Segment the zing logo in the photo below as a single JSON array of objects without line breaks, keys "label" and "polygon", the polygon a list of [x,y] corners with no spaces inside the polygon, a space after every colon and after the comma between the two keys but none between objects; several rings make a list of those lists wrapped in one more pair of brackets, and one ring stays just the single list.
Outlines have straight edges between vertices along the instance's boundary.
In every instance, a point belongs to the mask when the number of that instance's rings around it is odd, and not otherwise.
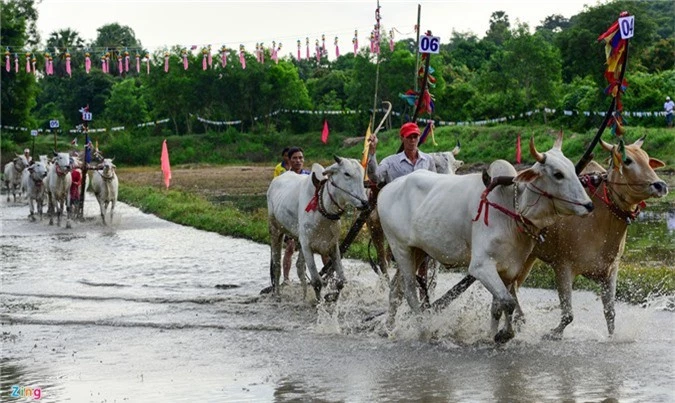
[{"label": "zing logo", "polygon": [[10,388],[12,389],[10,397],[31,397],[35,400],[41,399],[41,395],[42,393],[41,388],[33,388],[14,385]]}]

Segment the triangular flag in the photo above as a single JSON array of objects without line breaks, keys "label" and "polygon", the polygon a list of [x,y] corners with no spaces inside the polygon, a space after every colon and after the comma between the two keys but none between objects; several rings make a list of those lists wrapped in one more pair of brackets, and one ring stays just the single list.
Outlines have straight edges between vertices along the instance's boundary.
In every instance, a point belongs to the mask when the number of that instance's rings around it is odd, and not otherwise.
[{"label": "triangular flag", "polygon": [[517,136],[516,147],[516,163],[520,164],[521,162],[521,139],[520,132]]},{"label": "triangular flag", "polygon": [[168,149],[167,144],[165,139],[162,146],[161,161],[161,169],[163,173],[164,183],[167,189],[169,188],[171,177],[171,170],[170,166]]},{"label": "triangular flag", "polygon": [[371,132],[370,123],[369,123],[365,136],[364,143],[364,147],[362,155],[361,164],[362,165],[365,170],[367,166],[368,156],[369,144],[369,140],[371,136]]},{"label": "triangular flag", "polygon": [[327,122],[327,120],[324,120],[324,124],[322,133],[321,140],[324,144],[327,143],[328,138],[329,134],[329,130]]}]

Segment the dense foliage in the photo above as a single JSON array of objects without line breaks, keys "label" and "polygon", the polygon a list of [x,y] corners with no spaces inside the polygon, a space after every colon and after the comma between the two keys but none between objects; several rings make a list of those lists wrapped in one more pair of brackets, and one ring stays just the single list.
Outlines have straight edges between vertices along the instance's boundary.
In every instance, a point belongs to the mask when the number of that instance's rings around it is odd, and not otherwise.
[{"label": "dense foliage", "polygon": [[[329,115],[330,123],[334,130],[363,133],[368,122],[368,110],[380,104],[379,100],[391,100],[402,121],[411,110],[398,96],[413,87],[416,64],[413,41],[407,39],[397,42],[392,53],[386,45],[378,57],[362,48],[356,56],[350,53],[333,60],[326,58],[297,60],[289,54],[281,58],[277,65],[267,54],[264,65],[247,53],[247,68],[242,70],[236,52],[230,52],[226,67],[221,67],[215,50],[216,67],[202,71],[202,50],[188,51],[190,70],[180,68],[180,46],[171,50],[169,73],[159,70],[165,57],[163,52],[147,53],[131,28],[114,23],[101,26],[95,39],[85,41],[76,31],[65,29],[50,33],[46,43],[49,49],[59,49],[54,55],[55,75],[48,76],[7,73],[2,68],[2,125],[47,128],[49,119],[60,119],[62,128],[69,129],[80,123],[78,109],[87,104],[95,118],[93,128],[123,126],[131,138],[153,133],[167,135],[186,135],[214,130],[229,131],[200,122],[197,116],[214,121],[242,120],[235,130],[258,133],[300,133],[319,128],[325,116],[282,113],[268,116],[279,109],[331,110],[358,110],[363,114]],[[603,94],[604,46],[596,40],[617,18],[622,9],[635,15],[639,30],[631,41],[627,77],[629,88],[623,99],[626,111],[661,111],[665,95],[675,95],[675,2],[619,1],[587,7],[569,19],[552,14],[533,29],[524,24],[511,24],[512,19],[502,11],[495,11],[490,19],[490,28],[481,39],[472,33],[454,33],[431,60],[436,82],[431,91],[435,98],[436,109],[431,118],[446,121],[480,120],[519,115],[535,109],[549,108],[559,110],[554,114],[533,116],[536,120],[582,129],[597,127],[597,120],[583,115],[563,116],[560,110],[605,111],[609,102]],[[41,66],[43,57],[33,27],[38,16],[32,0],[2,0],[1,43],[14,49],[31,49]],[[104,74],[96,67],[88,74],[83,70],[84,52],[88,49],[106,48],[114,61],[127,49],[133,49],[131,57],[148,55],[153,63],[153,73]],[[135,127],[138,123],[169,118],[170,123],[150,129]],[[65,73],[65,51],[72,53],[72,78]],[[640,118],[636,125],[663,125],[662,119]],[[16,142],[26,141],[27,132],[10,133]],[[91,57],[96,65],[98,54]]]}]

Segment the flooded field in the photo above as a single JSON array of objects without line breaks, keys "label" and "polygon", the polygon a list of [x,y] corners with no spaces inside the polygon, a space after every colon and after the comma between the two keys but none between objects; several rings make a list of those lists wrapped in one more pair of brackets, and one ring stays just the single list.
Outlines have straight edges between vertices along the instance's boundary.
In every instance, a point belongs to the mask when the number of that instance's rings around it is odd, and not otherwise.
[{"label": "flooded field", "polygon": [[[0,362],[0,401],[29,401],[11,397],[13,386],[40,390],[41,401],[113,402],[276,401],[516,401],[520,402],[571,401],[671,402],[675,400],[675,313],[666,311],[667,301],[655,300],[641,307],[618,303],[616,336],[608,338],[600,304],[595,293],[574,292],[575,320],[568,328],[562,341],[543,341],[542,336],[559,321],[558,296],[551,290],[522,289],[521,302],[528,320],[512,342],[496,347],[489,336],[489,293],[477,284],[441,313],[413,317],[402,308],[395,330],[386,332],[383,317],[367,318],[387,308],[388,289],[365,262],[346,260],[347,285],[337,304],[315,304],[303,299],[298,280],[283,289],[281,299],[258,293],[269,283],[269,246],[168,223],[120,202],[112,226],[101,225],[96,202],[88,195],[84,222],[74,222],[72,230],[48,225],[48,220],[30,223],[26,204],[0,202],[2,269],[0,299],[0,320],[2,324],[2,358]],[[440,273],[436,296],[462,278],[460,274]]]}]

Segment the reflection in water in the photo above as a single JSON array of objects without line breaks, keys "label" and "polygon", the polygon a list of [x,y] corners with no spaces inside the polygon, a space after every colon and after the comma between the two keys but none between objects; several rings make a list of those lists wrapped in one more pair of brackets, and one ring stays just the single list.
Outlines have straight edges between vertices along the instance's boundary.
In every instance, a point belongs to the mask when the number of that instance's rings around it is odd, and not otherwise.
[{"label": "reflection in water", "polygon": [[[0,213],[2,228],[0,244],[3,260],[0,318],[2,325],[3,358],[0,362],[0,400],[5,401],[11,384],[41,387],[44,401],[123,401],[138,402],[253,401],[527,401],[673,401],[672,375],[675,371],[675,314],[648,305],[648,309],[618,303],[616,337],[607,339],[604,317],[593,293],[574,292],[576,316],[561,342],[542,341],[540,337],[558,322],[558,298],[552,290],[523,289],[520,298],[528,321],[512,342],[496,347],[489,336],[490,293],[477,284],[442,312],[413,316],[402,307],[395,330],[387,333],[382,316],[368,322],[364,319],[387,308],[388,287],[375,277],[366,263],[344,260],[348,282],[338,303],[317,305],[303,298],[298,279],[283,289],[281,298],[258,295],[268,282],[269,247],[167,223],[120,203],[112,226],[103,227],[99,220],[75,221],[71,230],[26,221],[25,206],[3,204]],[[449,289],[463,275],[454,273],[440,273],[436,293]],[[84,215],[99,217],[95,200],[88,197]]]}]

